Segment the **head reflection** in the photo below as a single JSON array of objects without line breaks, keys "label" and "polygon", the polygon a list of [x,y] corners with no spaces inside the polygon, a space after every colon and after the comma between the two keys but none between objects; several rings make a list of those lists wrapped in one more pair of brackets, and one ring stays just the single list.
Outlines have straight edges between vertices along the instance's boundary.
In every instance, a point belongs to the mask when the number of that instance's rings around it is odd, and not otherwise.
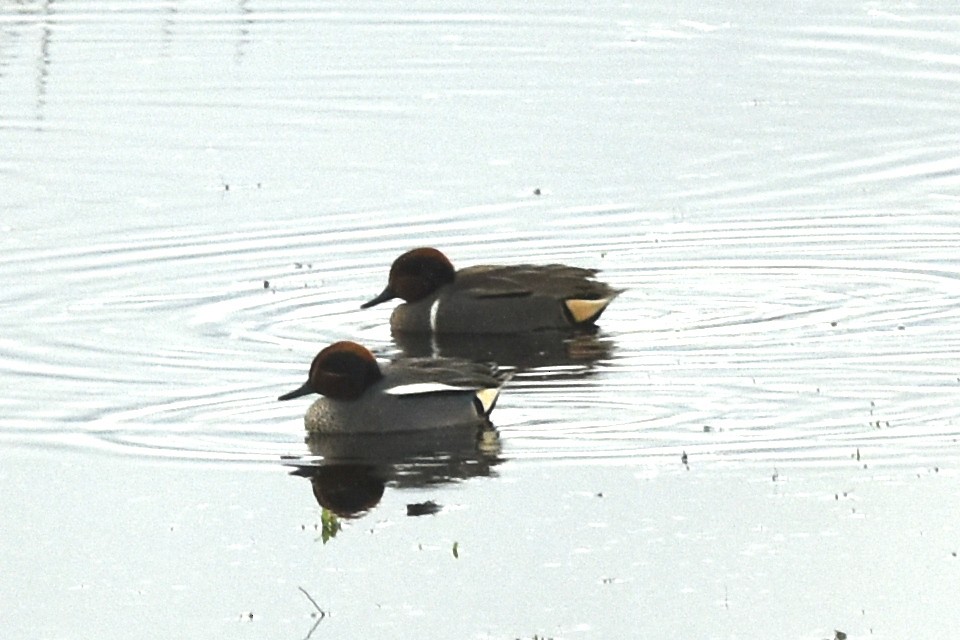
[{"label": "head reflection", "polygon": [[310,479],[314,496],[320,506],[342,518],[359,517],[373,509],[379,504],[388,485],[398,489],[434,486],[449,482],[492,475],[494,467],[501,462],[499,435],[491,423],[487,422],[481,425],[387,434],[326,435],[311,433],[306,440],[312,455],[320,458],[316,463],[298,465],[293,474]]}]

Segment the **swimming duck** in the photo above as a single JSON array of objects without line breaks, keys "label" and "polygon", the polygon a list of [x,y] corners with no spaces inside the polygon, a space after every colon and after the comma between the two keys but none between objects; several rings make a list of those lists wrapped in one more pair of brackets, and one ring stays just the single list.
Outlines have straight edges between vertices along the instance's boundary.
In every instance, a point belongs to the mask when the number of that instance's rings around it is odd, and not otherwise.
[{"label": "swimming duck", "polygon": [[320,350],[311,365],[308,380],[299,388],[278,397],[282,401],[313,393],[323,395],[308,410],[305,416],[305,426],[308,431],[322,433],[385,433],[484,423],[495,406],[501,389],[510,376],[497,369],[496,365],[449,358],[402,358],[381,367],[368,349],[354,342],[340,341]]},{"label": "swimming duck", "polygon": [[437,249],[424,247],[411,250],[398,257],[392,264],[386,288],[377,296],[360,307],[367,308],[395,298],[405,300],[392,313],[391,326],[395,331],[417,333],[464,333],[487,334],[521,333],[549,329],[564,329],[592,326],[606,308],[622,291],[596,280],[596,270],[556,264],[538,265],[484,265],[455,270],[449,259]]}]

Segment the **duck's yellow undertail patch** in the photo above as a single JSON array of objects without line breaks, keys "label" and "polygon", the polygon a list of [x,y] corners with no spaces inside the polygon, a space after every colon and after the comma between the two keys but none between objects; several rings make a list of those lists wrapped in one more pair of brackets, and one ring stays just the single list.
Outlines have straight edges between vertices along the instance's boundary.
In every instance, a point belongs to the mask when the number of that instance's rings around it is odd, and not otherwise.
[{"label": "duck's yellow undertail patch", "polygon": [[500,388],[495,388],[481,389],[476,391],[476,397],[482,408],[482,413],[485,415],[491,412],[500,392]]},{"label": "duck's yellow undertail patch", "polygon": [[570,299],[563,301],[576,324],[586,322],[592,319],[602,312],[611,301],[612,297],[593,300]]}]

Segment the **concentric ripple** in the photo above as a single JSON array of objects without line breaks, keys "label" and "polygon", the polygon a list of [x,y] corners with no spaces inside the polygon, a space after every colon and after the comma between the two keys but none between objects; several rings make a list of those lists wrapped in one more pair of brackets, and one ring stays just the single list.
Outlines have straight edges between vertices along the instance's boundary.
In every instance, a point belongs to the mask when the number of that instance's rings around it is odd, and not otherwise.
[{"label": "concentric ripple", "polygon": [[[536,362],[517,371],[494,415],[511,458],[628,459],[687,455],[775,464],[847,463],[856,448],[878,447],[887,461],[901,459],[893,450],[930,455],[955,436],[958,338],[943,329],[960,316],[960,271],[938,261],[906,262],[898,254],[938,254],[937,234],[911,236],[912,245],[889,242],[888,259],[861,263],[841,255],[886,221],[862,218],[851,239],[840,226],[830,252],[804,257],[806,244],[778,233],[771,221],[731,233],[708,226],[606,243],[585,233],[581,245],[564,245],[560,237],[539,242],[534,252],[525,238],[480,245],[458,239],[459,222],[434,237],[459,264],[488,260],[566,261],[604,267],[604,278],[627,290],[604,316],[603,330],[569,360]],[[209,231],[182,237],[107,239],[79,250],[27,252],[5,258],[0,266],[10,282],[23,267],[46,271],[47,292],[8,287],[5,302],[30,311],[35,322],[4,321],[9,336],[15,327],[22,338],[2,340],[4,376],[19,380],[20,393],[6,398],[7,439],[52,441],[134,455],[269,461],[303,451],[299,407],[275,402],[278,393],[301,380],[314,351],[335,339],[359,339],[387,358],[399,352],[387,328],[388,309],[358,310],[360,302],[381,289],[391,257],[414,242],[374,228],[343,232],[327,223],[288,234],[255,227],[225,234]],[[505,220],[528,205],[490,208],[487,219]],[[782,259],[741,257],[751,243],[765,248],[753,255],[779,254]],[[56,308],[41,303],[69,279]],[[473,209],[447,214],[469,222]],[[593,220],[603,229],[605,211],[592,211]],[[356,218],[346,214],[339,223],[351,228]],[[619,221],[623,210],[614,207],[608,215]],[[679,259],[699,246],[698,258]],[[828,234],[824,226],[807,238]]]},{"label": "concentric ripple", "polygon": [[945,16],[916,7],[844,7],[785,21],[782,8],[739,15],[706,7],[695,17],[630,4],[609,11],[483,12],[460,9],[387,14],[376,4],[341,13],[307,3],[240,9],[234,6],[120,7],[110,12],[69,3],[18,3],[0,8],[0,73],[10,98],[0,109],[0,140],[13,156],[0,161],[5,199],[0,205],[0,374],[6,382],[0,438],[28,445],[89,448],[124,456],[266,461],[303,453],[300,403],[276,403],[277,394],[300,382],[315,351],[334,340],[354,338],[388,358],[410,348],[389,334],[389,304],[361,312],[358,305],[382,289],[393,257],[415,245],[437,245],[460,266],[489,262],[558,262],[603,269],[602,278],[626,290],[603,316],[600,333],[551,344],[475,346],[518,370],[495,413],[506,458],[565,461],[732,460],[760,465],[856,463],[858,455],[895,464],[956,456],[960,354],[960,221],[960,58]]}]

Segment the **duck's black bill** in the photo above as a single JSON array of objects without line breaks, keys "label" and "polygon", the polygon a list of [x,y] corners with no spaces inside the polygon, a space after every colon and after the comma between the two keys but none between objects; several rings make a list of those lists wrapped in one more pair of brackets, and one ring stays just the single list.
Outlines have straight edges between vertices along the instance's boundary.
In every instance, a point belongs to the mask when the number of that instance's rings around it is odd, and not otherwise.
[{"label": "duck's black bill", "polygon": [[308,381],[307,383],[305,383],[299,388],[295,390],[279,396],[278,400],[283,401],[287,400],[292,399],[313,393]]},{"label": "duck's black bill", "polygon": [[388,285],[377,297],[361,305],[360,309],[365,309],[397,297]]}]

